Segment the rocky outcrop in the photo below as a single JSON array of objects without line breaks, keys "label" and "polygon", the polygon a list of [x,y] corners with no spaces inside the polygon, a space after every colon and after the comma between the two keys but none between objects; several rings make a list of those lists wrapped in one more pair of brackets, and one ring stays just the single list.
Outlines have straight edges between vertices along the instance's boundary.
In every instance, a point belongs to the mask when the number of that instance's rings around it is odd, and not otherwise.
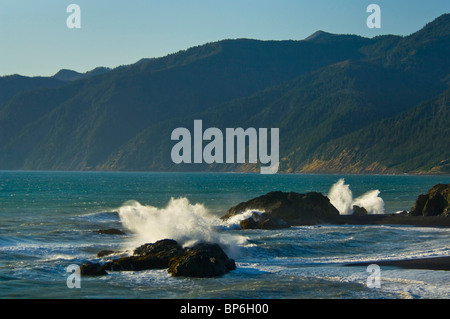
[{"label": "rocky outcrop", "polygon": [[368,215],[368,214],[367,210],[363,207],[355,205],[353,205],[353,214],[351,215],[356,216],[364,216]]},{"label": "rocky outcrop", "polygon": [[182,246],[178,244],[175,240],[171,239],[164,239],[153,243],[148,243],[140,246],[133,251],[134,255],[141,256],[147,256],[154,255],[162,258],[166,258],[175,256],[181,254],[183,250]]},{"label": "rocky outcrop", "polygon": [[213,277],[220,276],[229,272],[232,270],[236,269],[235,261],[227,256],[218,244],[205,243],[201,243],[187,249],[182,255],[175,257],[170,260],[168,272],[173,276],[198,277]]},{"label": "rocky outcrop", "polygon": [[261,211],[271,218],[276,218],[278,222],[281,220],[292,226],[297,225],[313,225],[323,223],[333,223],[339,215],[339,211],[331,204],[328,198],[320,193],[314,192],[303,194],[292,192],[285,192],[275,191],[239,204],[229,209],[222,218],[224,220],[241,213],[251,210]]},{"label": "rocky outcrop", "polygon": [[110,261],[105,263],[101,268],[106,271],[139,271],[153,269],[167,269],[174,276],[199,277],[211,277],[220,276],[236,268],[234,260],[229,258],[219,245],[210,243],[201,243],[189,248],[182,248],[175,240],[169,239],[165,239],[153,243],[145,244],[135,249],[132,256],[127,256]]},{"label": "rocky outcrop", "polygon": [[111,250],[102,250],[97,253],[97,257],[101,258],[104,257],[114,254],[115,252]]},{"label": "rocky outcrop", "polygon": [[415,203],[410,212],[411,216],[450,216],[450,184],[437,184],[430,189],[427,193],[418,196]]},{"label": "rocky outcrop", "polygon": [[251,217],[241,221],[240,225],[242,229],[279,229],[291,227],[288,223],[282,219],[276,217],[270,216],[270,214],[265,213],[259,214],[256,212],[254,212]]},{"label": "rocky outcrop", "polygon": [[153,243],[145,244],[135,249],[132,256],[126,256],[106,263],[103,267],[105,270],[116,271],[138,271],[152,269],[163,269],[168,268],[170,259],[184,253],[184,249],[174,240],[169,239],[165,239]]},{"label": "rocky outcrop", "polygon": [[99,263],[94,263],[89,262],[85,263],[80,266],[80,270],[81,276],[101,276],[106,275],[108,274]]}]

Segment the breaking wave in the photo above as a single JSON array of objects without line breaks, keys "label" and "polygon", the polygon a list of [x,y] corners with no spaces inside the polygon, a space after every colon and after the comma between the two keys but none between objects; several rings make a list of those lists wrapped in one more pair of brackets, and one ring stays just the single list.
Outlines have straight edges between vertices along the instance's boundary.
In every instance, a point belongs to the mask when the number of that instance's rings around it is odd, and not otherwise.
[{"label": "breaking wave", "polygon": [[160,208],[152,206],[145,206],[136,201],[129,201],[119,208],[119,216],[122,223],[126,228],[133,232],[136,236],[134,245],[153,242],[164,239],[173,239],[185,247],[194,245],[199,242],[213,242],[219,244],[231,255],[237,255],[240,246],[246,243],[247,238],[241,235],[237,234],[224,233],[221,229],[226,228],[231,228],[232,224],[225,224],[217,217],[211,214],[205,206],[201,204],[191,204],[187,198],[171,198],[166,207]]},{"label": "breaking wave", "polygon": [[350,189],[349,185],[345,184],[345,179],[339,179],[331,188],[329,192],[328,197],[330,201],[338,210],[341,214],[345,215],[352,214],[354,205],[362,207],[366,209],[369,214],[384,214],[384,203],[383,198],[379,197],[380,191],[378,190],[372,190],[355,199],[354,200],[352,192]]}]

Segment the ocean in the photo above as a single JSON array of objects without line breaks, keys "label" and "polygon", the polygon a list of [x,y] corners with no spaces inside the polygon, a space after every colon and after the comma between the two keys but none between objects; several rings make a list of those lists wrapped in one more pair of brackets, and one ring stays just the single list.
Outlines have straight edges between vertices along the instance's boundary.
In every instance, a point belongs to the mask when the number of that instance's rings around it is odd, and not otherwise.
[{"label": "ocean", "polygon": [[[359,202],[366,200],[374,204],[374,213],[392,213],[411,209],[417,196],[438,183],[450,183],[450,176],[411,176],[282,174],[270,175],[235,173],[180,173],[0,171],[0,298],[78,299],[82,298],[123,299],[248,299],[403,299],[407,298],[444,299],[450,298],[450,273],[445,271],[419,270],[385,267],[380,269],[378,287],[368,285],[371,274],[365,266],[347,267],[347,263],[408,258],[450,256],[450,228],[389,225],[325,225],[307,226],[276,230],[241,230],[237,227],[239,220],[224,222],[219,219],[231,206],[275,190],[305,192],[316,191],[328,195],[331,190],[345,193],[343,197]],[[98,258],[96,254],[101,250],[112,250],[117,252],[113,257],[129,253],[143,243],[171,237],[187,247],[198,241],[218,242],[228,255],[236,261],[237,269],[219,278],[191,278],[173,277],[164,270],[153,270],[130,272],[113,272],[101,277],[81,277],[80,288],[68,288],[68,267],[90,261],[103,263],[111,257]],[[125,231],[125,236],[99,234],[95,230],[115,228]]]}]

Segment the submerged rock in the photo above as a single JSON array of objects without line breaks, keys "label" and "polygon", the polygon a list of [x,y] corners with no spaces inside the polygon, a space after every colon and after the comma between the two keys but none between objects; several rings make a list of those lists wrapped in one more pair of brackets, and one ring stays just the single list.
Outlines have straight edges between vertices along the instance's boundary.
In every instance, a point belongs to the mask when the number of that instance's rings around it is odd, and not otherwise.
[{"label": "submerged rock", "polygon": [[334,222],[339,216],[339,212],[330,202],[328,198],[320,193],[314,192],[303,194],[292,192],[287,192],[275,191],[239,204],[229,209],[222,218],[224,220],[241,213],[251,210],[264,211],[267,216],[281,220],[292,226],[299,225],[311,225]]},{"label": "submerged rock", "polygon": [[450,184],[438,184],[429,189],[427,193],[418,196],[414,205],[411,210],[410,214],[413,216],[450,216]]},{"label": "submerged rock", "polygon": [[105,257],[115,253],[114,251],[110,250],[102,250],[97,253],[97,257],[102,258],[100,257]]},{"label": "submerged rock", "polygon": [[121,230],[112,228],[113,229],[101,229],[94,232],[101,234],[116,235],[125,235],[127,234],[122,231]]},{"label": "submerged rock", "polygon": [[213,277],[220,276],[229,272],[232,270],[236,269],[235,261],[229,258],[218,244],[206,243],[201,243],[186,249],[183,255],[175,257],[170,260],[168,272],[173,276],[198,277]]}]

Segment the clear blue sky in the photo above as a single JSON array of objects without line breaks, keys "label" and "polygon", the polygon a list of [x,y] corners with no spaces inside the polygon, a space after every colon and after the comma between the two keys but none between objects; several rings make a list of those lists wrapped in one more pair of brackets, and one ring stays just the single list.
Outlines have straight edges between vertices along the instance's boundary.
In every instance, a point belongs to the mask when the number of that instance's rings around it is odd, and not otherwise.
[{"label": "clear blue sky", "polygon": [[[63,68],[84,72],[99,66],[114,67],[135,62],[142,58],[158,57],[194,46],[223,39],[250,38],[265,40],[301,40],[318,30],[334,33],[356,34],[368,37],[385,34],[408,35],[418,30],[441,14],[450,12],[450,0],[302,0],[94,0],[0,0],[0,75],[17,74],[32,76],[41,75],[45,76],[52,75]],[[81,29],[69,29],[66,25],[67,14],[66,9],[71,2],[81,7]],[[381,7],[381,29],[369,29],[365,23],[369,15],[366,11],[367,6],[374,3]]]}]

